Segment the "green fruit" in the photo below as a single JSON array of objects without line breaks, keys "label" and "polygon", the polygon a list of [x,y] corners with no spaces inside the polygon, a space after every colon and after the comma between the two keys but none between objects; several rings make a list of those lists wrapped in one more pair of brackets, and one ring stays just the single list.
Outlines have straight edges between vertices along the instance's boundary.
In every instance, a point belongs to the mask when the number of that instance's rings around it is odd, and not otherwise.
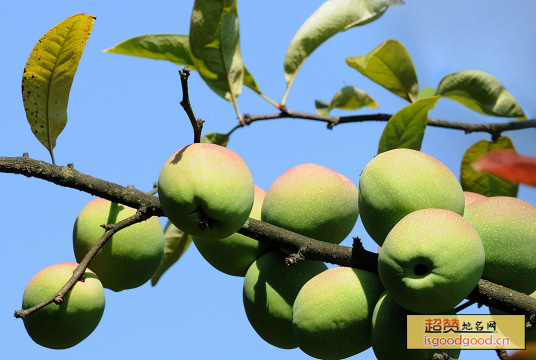
[{"label": "green fruit", "polygon": [[[378,360],[430,360],[435,353],[449,353],[451,359],[458,359],[461,349],[456,349],[443,350],[439,349],[421,349],[417,350],[411,349],[407,349],[407,316],[416,314],[398,305],[389,294],[384,293],[380,298],[375,307],[372,319],[371,341],[373,350]],[[450,310],[442,314],[449,315],[455,315],[454,310]]]},{"label": "green fruit", "polygon": [[347,177],[325,167],[313,164],[302,164],[292,168],[280,176],[272,185],[266,194],[261,213],[261,220],[311,238],[337,244],[343,241],[353,228],[359,215],[358,204],[358,189]]},{"label": "green fruit", "polygon": [[203,143],[195,143],[180,149],[167,160],[161,171],[158,182],[158,193],[163,211],[172,223],[178,228],[190,235],[212,239],[221,239],[233,234],[241,228],[248,218],[253,204],[254,194],[254,186],[251,174],[246,164],[236,153],[229,149],[218,145]]},{"label": "green fruit", "polygon": [[484,269],[483,278],[527,294],[536,291],[536,207],[528,202],[512,197],[491,197],[486,199],[474,202],[468,205],[465,211],[464,218],[480,233],[486,254],[486,264]]},{"label": "green fruit", "polygon": [[385,240],[378,257],[378,269],[380,278],[386,290],[398,304],[414,312],[424,314],[434,314],[443,312],[453,308],[468,295],[477,285],[482,275],[485,260],[484,247],[477,231],[461,216],[451,211],[442,209],[426,209],[412,212],[395,225]]},{"label": "green fruit", "polygon": [[367,164],[361,175],[359,183],[359,207],[362,222],[367,232],[378,245],[382,246],[384,239],[392,228],[406,215],[417,210],[429,208],[447,209],[463,215],[465,201],[462,188],[454,174],[443,164],[431,156],[421,152],[409,149],[394,149],[378,155]]},{"label": "green fruit", "polygon": [[[88,267],[96,273],[105,288],[117,291],[139,287],[148,281],[157,269],[162,259],[164,250],[164,237],[162,227],[158,217],[153,217],[145,221],[130,226],[119,231],[111,237],[95,256]],[[82,210],[76,220],[73,232],[73,246],[76,259],[79,263],[106,231],[100,225],[105,224],[114,224],[135,214],[136,210],[125,205],[114,203],[101,198],[97,198],[88,203]]]},{"label": "green fruit", "polygon": [[342,359],[360,353],[371,346],[370,334],[372,317],[374,306],[384,289],[378,276],[370,272],[344,267],[336,267],[324,271],[307,282],[299,292],[293,307],[293,317],[294,335],[299,348],[312,357],[329,360],[334,359]]},{"label": "green fruit", "polygon": [[250,323],[259,336],[269,343],[277,347],[288,349],[298,347],[293,335],[292,316],[292,309],[296,296],[305,283],[316,275],[327,269],[326,265],[321,262],[304,260],[288,267],[285,262],[286,255],[277,249],[263,255],[252,263],[244,278],[243,297],[245,312]]},{"label": "green fruit", "polygon": [[[53,349],[65,349],[75,346],[89,336],[98,325],[103,314],[105,305],[105,297],[103,287],[97,276],[91,270],[86,270],[83,276],[83,281],[78,281],[64,297],[64,302],[59,305],[52,303],[30,314],[23,319],[25,328],[33,341],[42,346]],[[22,309],[28,309],[42,302],[55,295],[69,280],[78,264],[69,262],[65,262],[48,267],[37,273],[29,282],[24,292],[22,303]]]},{"label": "green fruit", "polygon": [[[250,265],[259,257],[269,250],[268,246],[255,240],[238,233],[232,235],[223,239],[209,239],[197,237],[193,237],[193,241],[201,254],[213,267],[227,274],[237,276],[245,276]],[[260,220],[262,204],[266,193],[260,188],[255,186],[254,202],[250,217],[255,219]]]}]

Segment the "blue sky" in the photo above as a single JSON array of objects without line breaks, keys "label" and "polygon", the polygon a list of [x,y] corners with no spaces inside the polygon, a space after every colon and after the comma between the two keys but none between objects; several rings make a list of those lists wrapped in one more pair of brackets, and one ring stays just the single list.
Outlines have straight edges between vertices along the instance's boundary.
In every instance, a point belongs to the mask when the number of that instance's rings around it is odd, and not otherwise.
[{"label": "blue sky", "polygon": [[[33,1],[0,3],[0,33],[3,38],[3,55],[0,60],[4,80],[0,83],[2,126],[0,134],[0,156],[20,156],[26,151],[34,159],[50,161],[48,153],[32,135],[24,114],[20,89],[23,67],[35,43],[49,29],[72,14],[87,13],[97,17],[72,87],[66,128],[58,139],[54,154],[58,165],[72,163],[79,171],[126,186],[132,185],[141,190],[150,191],[167,157],[192,140],[191,127],[179,103],[181,95],[177,66],[164,62],[105,53],[101,52],[132,36],[153,33],[188,33],[190,12],[194,1],[130,1],[126,7],[118,2],[99,1],[84,3],[61,0],[52,2]],[[280,350],[261,341],[247,321],[242,304],[242,278],[224,276],[204,261],[193,246],[154,288],[148,285],[119,293],[106,291],[106,310],[100,325],[89,338],[77,346],[61,353],[35,345],[25,332],[22,321],[12,318],[13,311],[19,309],[25,285],[36,272],[50,265],[75,259],[72,250],[72,228],[75,218],[92,196],[21,175],[0,174],[0,224],[2,230],[0,271],[3,289],[0,299],[0,358],[53,359],[59,355],[85,359],[121,357],[131,358],[256,359],[309,358],[298,350]],[[536,15],[536,3],[518,0],[508,2],[483,0],[409,1],[403,6],[392,7],[377,22],[339,34],[318,48],[300,70],[287,100],[288,109],[314,113],[314,99],[328,100],[346,84],[364,89],[380,104],[380,110],[334,111],[334,115],[394,113],[406,103],[345,65],[345,57],[365,54],[387,39],[396,39],[405,45],[413,59],[421,87],[436,86],[444,75],[466,69],[480,69],[495,75],[517,99],[530,119],[536,116],[534,97],[536,38],[533,21]],[[284,119],[256,123],[233,134],[228,146],[241,155],[250,168],[256,184],[267,191],[273,180],[294,165],[312,162],[334,169],[358,183],[359,173],[375,154],[384,123],[343,124],[329,131],[323,124],[311,121]],[[281,101],[286,85],[283,74],[283,59],[290,40],[303,21],[324,1],[273,1],[238,2],[243,60],[265,94],[276,102]],[[195,72],[190,79],[190,97],[196,116],[205,119],[205,132],[228,132],[237,122],[233,106],[211,92]],[[458,176],[462,157],[468,146],[489,136],[452,130],[428,128],[421,150],[440,159]],[[429,115],[439,119],[472,122],[497,122],[505,120],[479,115],[450,100],[441,99]],[[246,88],[237,103],[243,113],[259,114],[276,113],[276,109]],[[536,156],[534,129],[507,133],[520,153]],[[359,221],[351,235],[363,238],[366,249],[376,250]],[[536,205],[536,189],[520,186],[519,197]],[[494,351],[470,351],[466,356],[475,359],[494,359]],[[354,358],[372,359],[371,350]]]}]

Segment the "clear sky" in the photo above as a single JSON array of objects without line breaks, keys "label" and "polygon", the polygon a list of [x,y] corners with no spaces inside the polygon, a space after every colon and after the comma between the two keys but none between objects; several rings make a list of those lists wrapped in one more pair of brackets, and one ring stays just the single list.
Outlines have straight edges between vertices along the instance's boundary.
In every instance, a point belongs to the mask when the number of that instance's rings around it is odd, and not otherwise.
[{"label": "clear sky", "polygon": [[[179,148],[193,141],[190,125],[179,104],[181,93],[177,66],[168,63],[101,52],[133,36],[151,33],[188,33],[192,1],[79,2],[60,0],[56,1],[1,1],[0,6],[0,26],[3,48],[0,62],[4,77],[0,84],[1,113],[0,156],[21,156],[25,151],[33,158],[50,162],[48,152],[32,135],[25,116],[20,90],[23,67],[34,45],[46,31],[69,16],[84,12],[97,17],[72,87],[67,126],[58,139],[55,154],[57,165],[72,163],[79,171],[123,185],[133,185],[142,191],[150,191],[166,159]],[[100,325],[90,337],[77,346],[61,353],[35,345],[26,333],[21,320],[13,319],[13,311],[19,309],[25,285],[36,272],[50,265],[73,260],[72,229],[77,214],[93,196],[42,181],[11,174],[0,174],[0,229],[0,277],[3,287],[0,298],[0,359],[55,359],[59,356],[81,359],[140,358],[179,359],[308,359],[298,350],[281,350],[263,342],[248,324],[242,305],[242,278],[226,276],[206,264],[193,245],[155,288],[148,285],[119,293],[106,291],[106,309]],[[436,86],[444,75],[466,69],[480,69],[495,75],[517,99],[530,119],[536,117],[534,94],[536,46],[536,3],[528,1],[465,0],[437,1],[409,1],[403,6],[392,7],[377,22],[336,35],[312,54],[298,74],[286,104],[292,110],[314,113],[314,99],[328,100],[346,84],[364,89],[380,104],[380,110],[334,111],[334,115],[394,113],[406,103],[345,65],[345,57],[365,54],[387,39],[397,39],[405,45],[413,59],[421,86]],[[256,184],[267,191],[273,181],[290,167],[303,163],[317,163],[342,173],[358,184],[360,171],[375,154],[384,123],[343,124],[330,131],[320,122],[285,119],[255,123],[234,133],[228,145],[247,162]],[[302,1],[238,1],[243,61],[268,97],[279,103],[286,87],[283,72],[283,59],[291,37],[305,19],[324,2],[320,0]],[[237,122],[234,107],[210,91],[195,72],[190,79],[190,97],[196,116],[205,119],[205,132],[228,132]],[[428,128],[421,150],[440,159],[458,176],[462,157],[468,146],[489,136],[452,130]],[[429,115],[439,119],[472,122],[499,122],[505,120],[481,116],[452,101],[441,99]],[[246,88],[238,101],[242,113],[260,114],[275,113],[276,109]],[[519,152],[536,156],[535,130],[508,132]],[[361,237],[369,251],[377,248],[358,221],[351,235]],[[520,186],[519,197],[536,205],[536,189]],[[465,356],[472,359],[495,359],[494,351],[471,351]],[[354,358],[372,359],[371,350]]]}]

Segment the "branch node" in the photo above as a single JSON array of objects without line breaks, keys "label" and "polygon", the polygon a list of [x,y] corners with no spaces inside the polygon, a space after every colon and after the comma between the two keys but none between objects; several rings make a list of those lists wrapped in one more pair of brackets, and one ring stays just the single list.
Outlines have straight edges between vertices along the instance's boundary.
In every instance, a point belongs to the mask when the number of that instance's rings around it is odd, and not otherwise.
[{"label": "branch node", "polygon": [[293,266],[302,261],[306,260],[304,253],[307,249],[307,247],[302,247],[295,253],[291,254],[287,257],[285,258],[285,262],[287,266]]},{"label": "branch node", "polygon": [[56,305],[61,305],[65,300],[63,296],[56,296],[53,301]]},{"label": "branch node", "polygon": [[24,160],[29,159],[29,153],[25,152],[24,152],[22,156]]}]

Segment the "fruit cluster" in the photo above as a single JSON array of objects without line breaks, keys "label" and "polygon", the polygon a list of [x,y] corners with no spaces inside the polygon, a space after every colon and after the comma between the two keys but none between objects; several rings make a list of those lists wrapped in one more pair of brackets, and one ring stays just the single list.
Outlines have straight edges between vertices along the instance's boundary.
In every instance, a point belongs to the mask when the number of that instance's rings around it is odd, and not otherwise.
[{"label": "fruit cluster", "polygon": [[[211,144],[192,144],[179,150],[166,161],[158,179],[158,192],[163,211],[176,227],[191,235],[198,250],[211,265],[226,274],[244,277],[243,300],[246,314],[252,326],[262,339],[275,346],[287,349],[298,347],[310,356],[321,359],[344,359],[372,347],[378,359],[430,359],[436,350],[406,350],[406,314],[453,314],[455,306],[468,296],[482,277],[526,294],[536,292],[536,207],[517,198],[503,197],[489,198],[464,191],[453,173],[438,160],[419,151],[398,149],[381,153],[369,162],[361,174],[358,188],[346,177],[325,167],[313,164],[295,166],[280,176],[266,192],[254,185],[249,168],[238,155],[227,148]],[[118,232],[91,262],[84,281],[76,284],[64,303],[28,317],[24,323],[31,337],[39,344],[53,348],[69,348],[87,337],[97,325],[104,309],[103,287],[118,291],[140,286],[152,276],[161,261],[164,246],[162,229],[157,217]],[[368,234],[380,247],[377,273],[345,267],[327,267],[323,262],[302,260],[290,266],[286,265],[289,254],[237,233],[249,216],[314,239],[333,244],[340,244],[353,230],[359,216]],[[105,232],[99,225],[113,223],[132,215],[135,210],[97,198],[82,210],[74,226],[73,243],[78,262]],[[45,269],[31,280],[24,294],[23,308],[27,309],[55,293],[66,282],[76,264],[64,263]],[[458,358],[459,350],[450,352],[451,357]]]}]

